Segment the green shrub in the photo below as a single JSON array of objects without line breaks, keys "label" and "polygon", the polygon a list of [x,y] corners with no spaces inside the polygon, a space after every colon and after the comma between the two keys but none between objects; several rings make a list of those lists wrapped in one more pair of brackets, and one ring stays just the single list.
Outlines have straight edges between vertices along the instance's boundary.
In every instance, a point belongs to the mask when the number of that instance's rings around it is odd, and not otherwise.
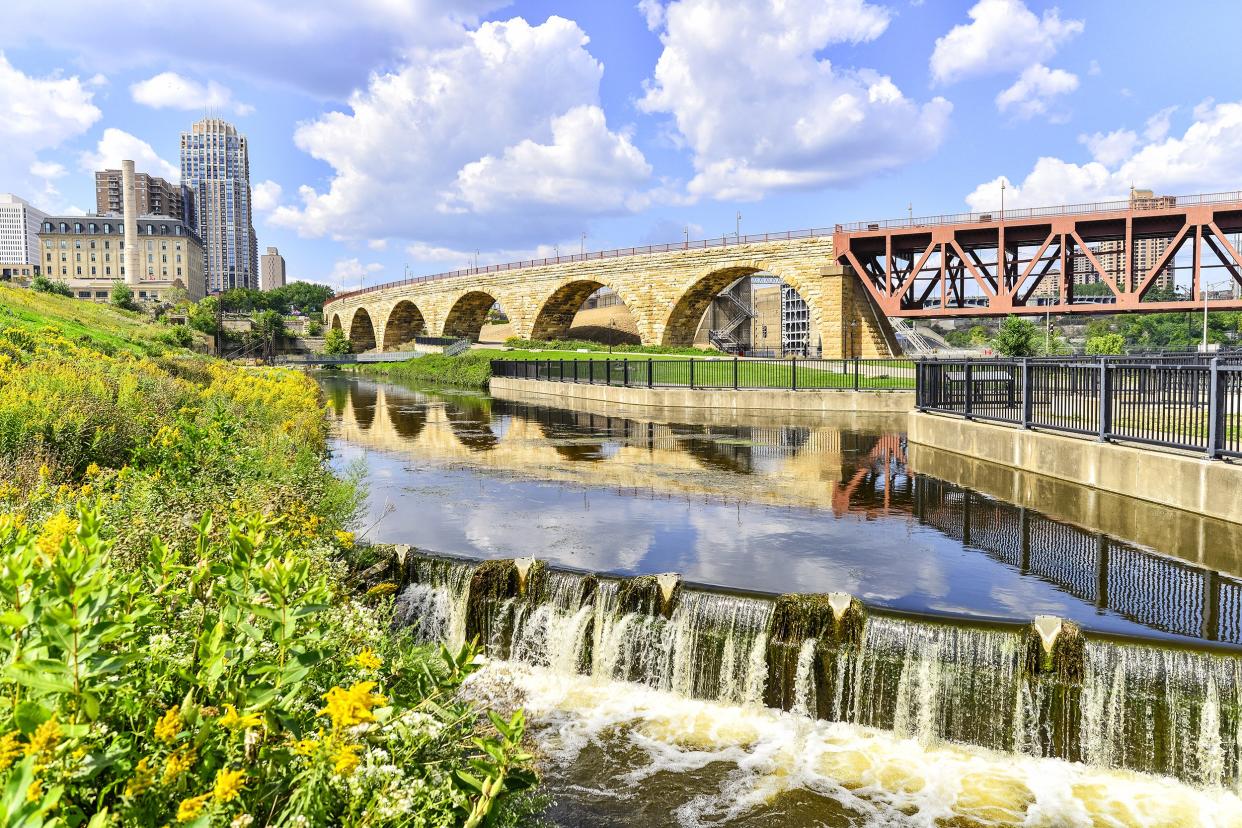
[{"label": "green shrub", "polygon": [[30,286],[34,291],[68,297],[73,297],[72,291],[66,283],[62,281],[53,281],[42,275],[38,275],[33,278]]}]

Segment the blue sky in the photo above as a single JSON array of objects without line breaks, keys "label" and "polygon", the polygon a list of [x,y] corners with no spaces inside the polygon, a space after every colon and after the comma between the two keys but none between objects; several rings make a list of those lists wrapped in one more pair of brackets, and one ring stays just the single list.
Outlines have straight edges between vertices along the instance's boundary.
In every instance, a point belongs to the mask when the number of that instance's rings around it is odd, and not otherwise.
[{"label": "blue sky", "polygon": [[1131,184],[1171,194],[1242,189],[1242,118],[1235,37],[1242,5],[1204,2],[1194,14],[1164,2],[1088,2],[1058,5],[1018,0],[864,2],[860,0],[671,0],[503,3],[496,0],[218,1],[209,15],[193,18],[154,0],[113,5],[9,0],[0,32],[0,187],[53,212],[93,209],[93,168],[133,156],[144,171],[175,176],[180,131],[209,110],[231,120],[249,137],[259,245],[280,247],[292,277],[327,282],[338,289],[464,266],[477,255],[481,264],[577,250],[584,232],[590,250],[678,240],[687,225],[694,239],[732,232],[740,210],[743,233],[826,226],[860,219],[995,208],[1004,177],[1007,205],[1037,205],[1123,197]]}]

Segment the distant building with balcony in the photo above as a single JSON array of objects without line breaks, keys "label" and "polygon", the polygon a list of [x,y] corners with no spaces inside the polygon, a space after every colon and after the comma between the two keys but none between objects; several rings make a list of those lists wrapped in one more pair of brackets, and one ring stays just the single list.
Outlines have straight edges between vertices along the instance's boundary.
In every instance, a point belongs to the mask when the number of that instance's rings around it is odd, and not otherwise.
[{"label": "distant building with balcony", "polygon": [[[47,216],[43,221],[38,236],[44,274],[50,279],[66,283],[77,298],[103,302],[109,301],[114,283],[128,280],[124,258],[125,244],[123,223],[119,216]],[[197,235],[183,221],[165,216],[140,216],[136,222],[141,273],[129,285],[137,301],[148,303],[175,301],[183,294],[194,302],[205,296],[202,244]]]},{"label": "distant building with balcony", "polygon": [[[165,216],[178,219],[193,226],[193,197],[189,189],[161,178],[136,171],[135,176],[135,195],[140,216]],[[95,172],[97,215],[123,215],[124,209],[122,171],[118,169],[110,169]]]},{"label": "distant building with balcony", "polygon": [[181,133],[181,182],[193,192],[193,227],[198,238],[203,240],[203,267],[209,291],[222,291],[234,288],[259,288],[260,276],[257,242],[253,227],[247,139],[231,124],[217,118],[205,118],[194,123],[190,131]]}]

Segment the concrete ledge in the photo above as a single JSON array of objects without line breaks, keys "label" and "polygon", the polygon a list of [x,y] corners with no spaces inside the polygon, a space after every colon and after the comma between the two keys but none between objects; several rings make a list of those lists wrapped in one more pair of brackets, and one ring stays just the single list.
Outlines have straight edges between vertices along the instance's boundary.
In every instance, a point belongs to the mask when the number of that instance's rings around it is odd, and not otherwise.
[{"label": "concrete ledge", "polygon": [[1242,523],[1242,466],[1177,454],[974,421],[951,416],[912,412],[908,419],[908,435],[911,442],[1149,502],[1236,523]]},{"label": "concrete ledge", "polygon": [[493,377],[489,384],[489,392],[500,397],[510,394],[537,395],[552,399],[604,402],[617,405],[665,408],[706,408],[736,412],[753,411],[771,412],[776,411],[818,412],[841,411],[876,413],[902,413],[910,411],[914,404],[914,391],[816,391],[701,389],[625,387],[564,382]]}]

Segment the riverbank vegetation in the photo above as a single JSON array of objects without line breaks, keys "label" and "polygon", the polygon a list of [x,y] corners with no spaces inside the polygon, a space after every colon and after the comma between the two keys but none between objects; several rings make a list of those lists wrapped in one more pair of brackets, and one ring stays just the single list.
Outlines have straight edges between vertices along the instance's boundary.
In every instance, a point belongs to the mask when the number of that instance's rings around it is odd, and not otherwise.
[{"label": "riverbank vegetation", "polygon": [[588,340],[533,340],[516,337],[505,339],[505,346],[510,349],[521,351],[580,351],[643,354],[659,354],[704,357],[718,357],[722,355],[719,350],[689,347],[653,345],[621,344],[612,345]]},{"label": "riverbank vegetation", "polygon": [[327,427],[317,385],[300,371],[240,368],[179,350],[151,348],[146,325],[112,309],[50,296],[58,305],[41,309],[42,326],[4,293],[0,297],[0,627],[0,824],[10,826],[415,826],[515,824],[539,804],[525,792],[534,783],[520,713],[507,720],[486,716],[457,698],[456,689],[475,666],[475,651],[436,651],[391,630],[394,584],[363,590],[355,573],[367,558],[349,529],[361,495],[355,481],[336,477],[325,463]]}]

